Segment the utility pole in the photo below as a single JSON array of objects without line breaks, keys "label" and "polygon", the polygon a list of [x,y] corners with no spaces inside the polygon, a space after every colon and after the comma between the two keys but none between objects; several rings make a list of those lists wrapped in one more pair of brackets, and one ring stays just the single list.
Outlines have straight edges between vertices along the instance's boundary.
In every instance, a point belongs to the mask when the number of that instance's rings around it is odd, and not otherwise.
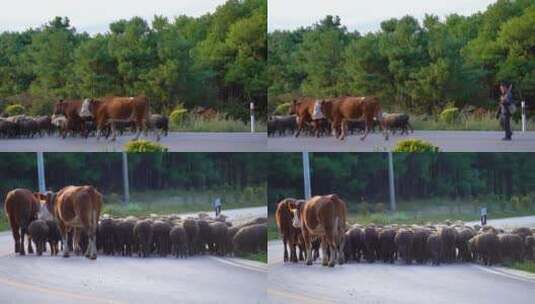
[{"label": "utility pole", "polygon": [[127,154],[126,152],[122,152],[122,158],[123,176],[124,196],[124,203],[125,205],[129,203],[129,187],[128,168]]},{"label": "utility pole", "polygon": [[396,209],[395,188],[394,183],[394,175],[393,160],[393,156],[391,151],[389,151],[388,154],[388,162],[389,182],[390,202],[390,210],[395,213]]},{"label": "utility pole", "polygon": [[302,152],[303,166],[304,187],[304,191],[305,199],[308,200],[311,196],[311,190],[310,171],[310,167],[309,156],[308,152]]},{"label": "utility pole", "polygon": [[44,161],[43,152],[37,152],[37,164],[38,182],[39,192],[43,193],[46,191],[45,176],[44,165]]}]

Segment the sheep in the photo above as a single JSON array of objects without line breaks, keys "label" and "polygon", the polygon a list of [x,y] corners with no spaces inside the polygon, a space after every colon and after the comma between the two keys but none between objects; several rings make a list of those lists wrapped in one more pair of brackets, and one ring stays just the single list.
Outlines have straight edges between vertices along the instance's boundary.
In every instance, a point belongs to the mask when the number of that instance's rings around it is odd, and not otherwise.
[{"label": "sheep", "polygon": [[169,234],[171,230],[171,225],[168,223],[160,220],[156,220],[152,225],[153,237],[154,247],[156,250],[156,252],[159,256],[164,257],[168,255],[170,251],[170,243]]},{"label": "sheep", "polygon": [[396,246],[395,242],[396,230],[388,228],[383,230],[379,232],[378,237],[380,257],[385,263],[394,263],[395,261],[396,250]]},{"label": "sheep", "polygon": [[134,243],[134,230],[135,222],[131,220],[122,220],[117,222],[116,227],[116,248],[118,255],[127,256],[131,256],[133,251]]},{"label": "sheep", "polygon": [[498,234],[498,236],[500,243],[501,256],[503,260],[521,261],[523,259],[524,243],[521,237],[516,234],[508,233],[506,234]]},{"label": "sheep", "polygon": [[468,247],[468,242],[474,235],[474,233],[472,229],[468,228],[463,228],[458,232],[456,240],[456,247],[458,250],[458,258],[457,256],[458,261],[463,262],[470,262],[472,259],[471,254]]},{"label": "sheep", "polygon": [[51,255],[55,256],[56,255],[57,255],[59,250],[58,245],[61,240],[62,240],[60,231],[57,223],[53,220],[46,220],[47,225],[49,229],[48,235],[48,239],[49,245],[51,249]]},{"label": "sheep", "polygon": [[211,252],[217,255],[224,256],[228,251],[226,241],[228,231],[228,227],[224,222],[220,222],[216,221],[216,222],[210,224],[211,234],[211,239],[210,243],[213,247]]},{"label": "sheep", "polygon": [[368,262],[372,263],[376,260],[379,247],[378,235],[377,231],[373,225],[369,225],[371,226],[367,226],[364,230],[363,237],[365,249],[365,257]]},{"label": "sheep", "polygon": [[188,244],[187,235],[185,230],[183,224],[178,224],[173,227],[169,233],[169,237],[171,242],[171,254],[175,255],[175,257],[179,257],[183,258],[187,257],[188,250],[187,245]]},{"label": "sheep", "polygon": [[28,227],[28,233],[33,241],[36,247],[36,251],[37,255],[41,256],[46,246],[46,242],[48,238],[49,232],[49,228],[45,220],[33,220]]},{"label": "sheep", "polygon": [[138,254],[139,257],[149,257],[152,250],[153,235],[152,224],[152,220],[141,220],[137,221],[134,227],[134,235],[139,245],[139,249]]},{"label": "sheep", "polygon": [[412,257],[411,253],[414,234],[412,230],[404,229],[400,229],[396,234],[395,241],[400,259],[407,264],[412,264]]},{"label": "sheep", "polygon": [[487,266],[490,266],[499,262],[501,254],[500,251],[500,241],[497,235],[490,230],[490,231],[475,236],[473,243],[478,259],[480,259],[483,264]]},{"label": "sheep", "polygon": [[197,248],[199,231],[199,226],[196,220],[189,218],[184,220],[183,225],[184,228],[187,236],[188,243],[187,247],[188,249],[188,253],[190,256],[195,254],[197,252]]},{"label": "sheep", "polygon": [[443,253],[442,256],[443,262],[448,263],[454,263],[456,256],[456,240],[457,234],[456,230],[450,227],[442,227],[439,232],[441,236]]},{"label": "sheep", "polygon": [[418,264],[423,264],[427,262],[428,258],[427,243],[427,239],[431,233],[430,231],[424,228],[418,228],[414,230],[412,246],[411,250],[412,252],[412,256]]},{"label": "sheep", "polygon": [[429,254],[432,261],[432,265],[440,265],[442,250],[442,241],[438,232],[432,232],[427,239],[427,249]]},{"label": "sheep", "polygon": [[255,253],[259,251],[267,251],[267,224],[256,224],[243,227],[238,231],[234,237],[233,242],[234,251],[239,254],[251,253]]}]

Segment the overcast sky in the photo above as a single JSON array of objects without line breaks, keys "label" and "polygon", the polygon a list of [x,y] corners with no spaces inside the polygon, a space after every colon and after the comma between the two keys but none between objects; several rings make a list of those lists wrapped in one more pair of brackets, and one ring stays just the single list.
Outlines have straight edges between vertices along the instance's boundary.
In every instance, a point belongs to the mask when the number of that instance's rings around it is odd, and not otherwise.
[{"label": "overcast sky", "polygon": [[151,20],[155,14],[167,16],[171,18],[180,15],[186,15],[196,17],[215,11],[216,7],[223,4],[226,0],[8,0],[4,0],[0,9],[0,32],[7,31],[18,31],[41,26],[51,20],[56,16],[67,16],[71,20],[71,24],[76,27],[78,31],[86,31],[90,33],[104,32],[108,30],[108,26],[111,22],[136,16],[140,16],[147,20]]},{"label": "overcast sky", "polygon": [[442,17],[452,13],[464,15],[469,15],[479,11],[483,11],[490,4],[496,0],[365,0],[269,0],[268,23],[268,31],[279,30],[292,30],[304,26],[312,25],[327,15],[339,15],[342,22],[350,31],[357,30],[362,33],[379,30],[381,21],[394,17],[399,18],[409,14],[421,20],[426,14],[433,14]]}]

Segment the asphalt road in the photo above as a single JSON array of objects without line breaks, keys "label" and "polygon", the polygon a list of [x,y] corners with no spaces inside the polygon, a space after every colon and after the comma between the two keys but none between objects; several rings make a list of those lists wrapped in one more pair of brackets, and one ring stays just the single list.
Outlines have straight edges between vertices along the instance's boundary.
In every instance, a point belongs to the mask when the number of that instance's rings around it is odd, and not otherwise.
[{"label": "asphalt road", "polygon": [[[381,263],[370,264],[366,263],[355,263],[329,268],[321,266],[318,261],[311,266],[307,266],[303,263],[295,264],[286,264],[282,262],[283,252],[282,243],[277,240],[268,243],[269,266],[267,295],[269,303],[371,303],[375,304],[386,303],[454,303],[458,304],[487,303],[532,303],[535,296],[535,275],[514,271],[500,267],[485,267],[473,264],[457,264],[436,266],[426,265],[389,265]],[[511,219],[491,221],[492,225],[511,228],[518,225],[535,225],[535,216]]]},{"label": "asphalt road", "polygon": [[430,142],[439,147],[441,152],[530,152],[535,151],[535,131],[523,133],[519,132],[515,132],[512,141],[500,141],[503,136],[503,132],[486,131],[417,131],[408,135],[390,135],[390,139],[386,142],[382,133],[372,133],[363,141],[360,140],[360,135],[355,135],[347,136],[344,141],[338,140],[332,136],[316,138],[309,136],[301,136],[295,139],[295,136],[273,137],[269,137],[267,141],[267,147],[269,152],[298,152],[302,151],[323,152],[375,152],[388,151],[392,149],[398,141],[408,139],[421,139]]},{"label": "asphalt road", "polygon": [[[266,147],[266,133],[207,133],[185,132],[171,132],[166,136],[161,137],[160,143],[167,147],[169,152],[264,152]],[[32,138],[12,139],[0,139],[0,152],[108,152],[118,152],[123,150],[124,144],[132,139],[133,135],[118,136],[114,143],[104,139],[97,140],[94,136],[87,139],[79,137],[74,138],[70,137],[65,139],[55,136],[48,136]],[[155,138],[152,134],[148,137],[141,136],[140,139],[147,139],[155,142]]]},{"label": "asphalt road", "polygon": [[[83,257],[71,256],[70,258],[52,257],[46,254],[40,258],[34,255],[16,256],[12,253],[13,241],[10,232],[2,232],[0,236],[0,303],[115,303],[267,303],[265,287],[268,267],[261,263],[235,258],[224,258],[209,256],[198,256],[185,259],[150,257],[151,258],[99,256],[94,262]],[[268,210],[264,207],[222,211],[230,218],[237,221],[249,219],[254,216],[266,216]]]}]

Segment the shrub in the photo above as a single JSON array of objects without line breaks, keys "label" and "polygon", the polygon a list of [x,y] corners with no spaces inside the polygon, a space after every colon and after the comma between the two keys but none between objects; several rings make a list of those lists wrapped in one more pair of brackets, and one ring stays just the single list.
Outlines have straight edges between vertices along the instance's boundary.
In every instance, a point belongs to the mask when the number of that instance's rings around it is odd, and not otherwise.
[{"label": "shrub", "polygon": [[363,202],[357,205],[357,211],[359,215],[368,216],[369,214],[369,204],[367,202]]},{"label": "shrub", "polygon": [[184,120],[184,118],[187,112],[187,109],[183,108],[183,106],[182,105],[178,105],[171,113],[169,116],[169,121],[170,119],[171,126],[176,127],[180,126]]},{"label": "shrub", "polygon": [[6,107],[4,112],[9,116],[21,115],[25,114],[26,110],[25,109],[22,105],[18,104],[14,104]]},{"label": "shrub", "polygon": [[167,148],[164,146],[158,143],[151,142],[146,140],[138,140],[134,141],[131,141],[125,144],[125,151],[130,153],[141,152],[166,152]]},{"label": "shrub", "polygon": [[277,115],[287,115],[289,111],[290,105],[290,103],[283,103],[279,105],[275,108],[274,114]]},{"label": "shrub", "polygon": [[384,213],[386,209],[386,207],[384,203],[376,203],[374,206],[374,212],[377,213]]},{"label": "shrub", "polygon": [[395,147],[394,146],[393,152],[439,152],[439,148],[425,141],[417,139],[406,139],[408,140],[403,140],[398,142]]},{"label": "shrub", "polygon": [[440,119],[445,122],[450,124],[456,122],[459,116],[459,109],[455,107],[450,107],[452,108],[447,108],[443,110],[440,114]]}]

